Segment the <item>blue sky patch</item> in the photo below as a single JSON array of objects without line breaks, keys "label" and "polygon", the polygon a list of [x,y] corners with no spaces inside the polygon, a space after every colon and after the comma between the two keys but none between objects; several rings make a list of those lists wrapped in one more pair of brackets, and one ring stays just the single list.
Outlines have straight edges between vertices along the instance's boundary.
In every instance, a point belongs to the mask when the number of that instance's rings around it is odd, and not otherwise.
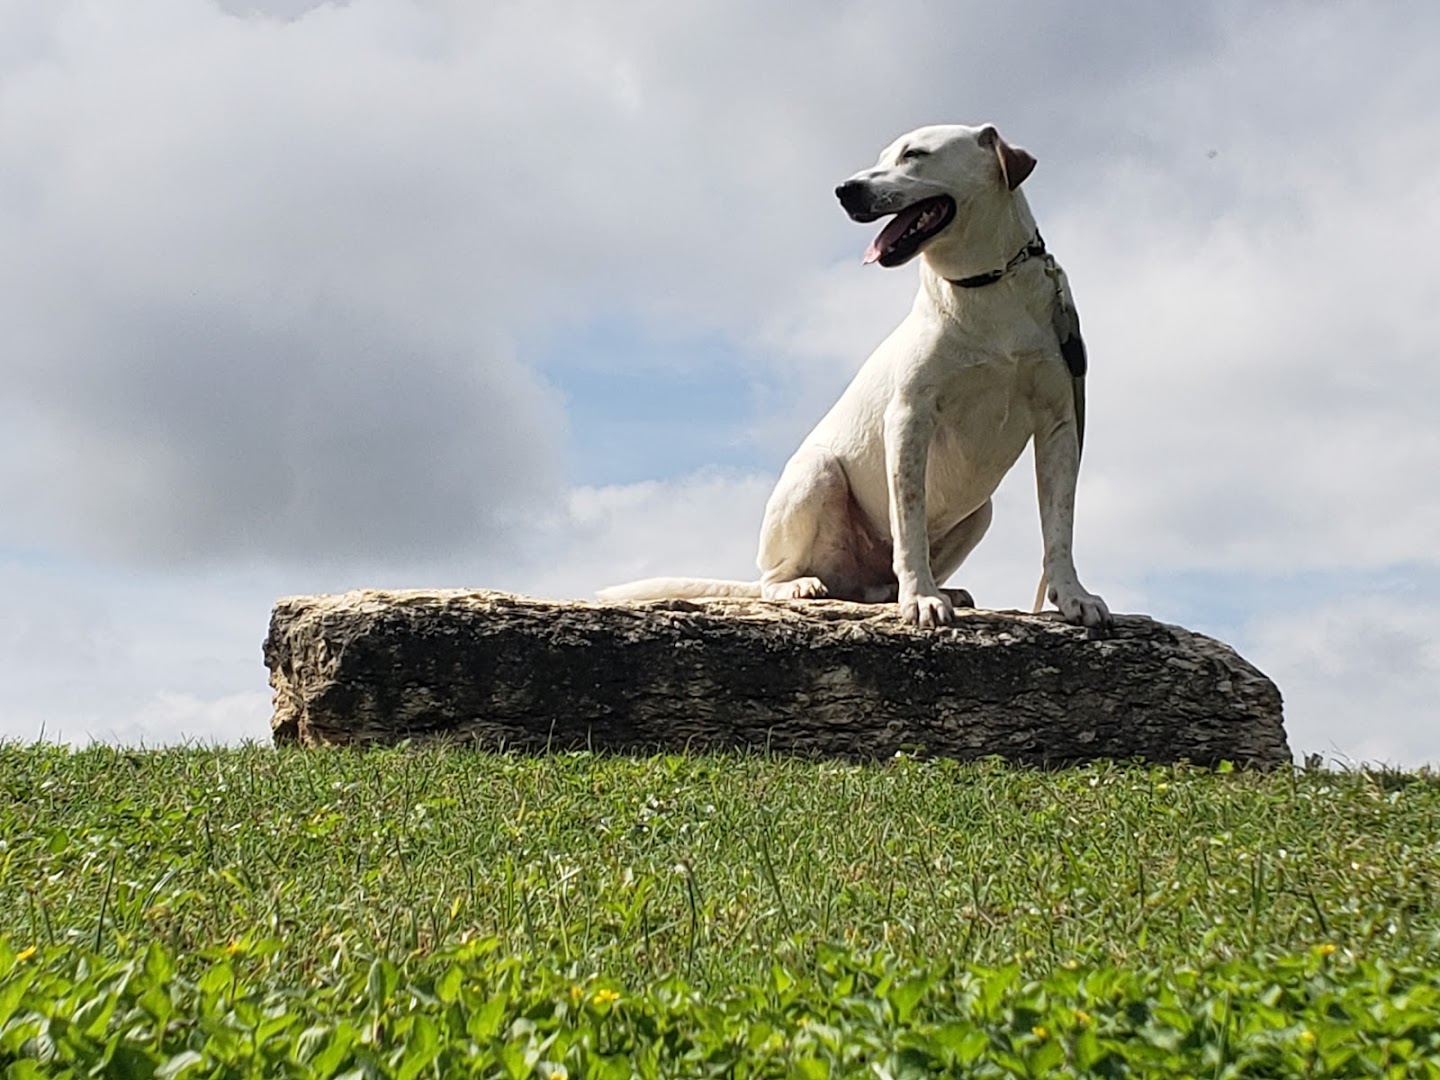
[{"label": "blue sky patch", "polygon": [[574,329],[543,344],[536,367],[564,397],[570,426],[567,454],[573,483],[602,485],[677,478],[707,465],[741,469],[775,467],[766,454],[747,434],[756,406],[756,388],[745,378],[745,353],[720,335],[663,334],[630,319],[614,318]]}]

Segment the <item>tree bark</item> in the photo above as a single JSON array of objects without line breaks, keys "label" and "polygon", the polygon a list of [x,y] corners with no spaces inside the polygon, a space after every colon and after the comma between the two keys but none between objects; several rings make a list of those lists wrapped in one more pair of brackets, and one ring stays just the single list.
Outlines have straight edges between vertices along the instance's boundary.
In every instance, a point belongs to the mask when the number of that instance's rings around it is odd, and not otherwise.
[{"label": "tree bark", "polygon": [[1279,692],[1272,682],[1222,642],[1141,616],[1118,616],[1113,633],[1100,639],[1049,614],[957,610],[955,624],[938,632],[903,626],[893,606],[817,601],[666,601],[628,606],[542,601],[493,591],[354,592],[281,599],[274,608],[264,654],[274,692],[273,736],[276,743],[365,744],[443,737],[492,747],[621,751],[748,748],[806,755],[875,758],[906,752],[966,759],[995,755],[1020,763],[1055,767],[1102,758],[1264,766],[1290,763]]}]

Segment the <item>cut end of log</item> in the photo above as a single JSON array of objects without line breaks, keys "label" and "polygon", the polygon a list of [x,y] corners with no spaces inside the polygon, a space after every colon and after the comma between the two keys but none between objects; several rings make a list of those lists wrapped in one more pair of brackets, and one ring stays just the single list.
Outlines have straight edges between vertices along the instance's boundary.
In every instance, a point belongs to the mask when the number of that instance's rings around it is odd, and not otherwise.
[{"label": "cut end of log", "polygon": [[1142,616],[1118,616],[1112,635],[1099,639],[1056,615],[957,609],[953,626],[926,631],[899,623],[893,606],[828,601],[678,600],[622,605],[538,600],[494,591],[420,590],[289,597],[276,602],[263,652],[274,694],[273,739],[302,745],[375,744],[442,738],[496,748],[637,752],[740,749],[846,758],[882,758],[901,752],[966,759],[997,756],[1022,764],[1057,766],[1107,759],[1271,767],[1290,763],[1279,691],[1269,679],[1220,641]]}]

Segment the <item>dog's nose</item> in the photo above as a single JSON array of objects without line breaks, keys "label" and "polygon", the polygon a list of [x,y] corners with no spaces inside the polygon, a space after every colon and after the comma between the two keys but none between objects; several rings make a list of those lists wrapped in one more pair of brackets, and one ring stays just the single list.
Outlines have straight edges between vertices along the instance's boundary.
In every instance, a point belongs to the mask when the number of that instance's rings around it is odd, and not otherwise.
[{"label": "dog's nose", "polygon": [[876,216],[873,211],[874,193],[867,181],[859,178],[853,178],[841,183],[834,191],[843,208],[853,220],[864,222],[874,220]]},{"label": "dog's nose", "polygon": [[865,189],[865,182],[855,179],[848,179],[835,188],[835,194],[845,209],[853,208],[861,198]]}]

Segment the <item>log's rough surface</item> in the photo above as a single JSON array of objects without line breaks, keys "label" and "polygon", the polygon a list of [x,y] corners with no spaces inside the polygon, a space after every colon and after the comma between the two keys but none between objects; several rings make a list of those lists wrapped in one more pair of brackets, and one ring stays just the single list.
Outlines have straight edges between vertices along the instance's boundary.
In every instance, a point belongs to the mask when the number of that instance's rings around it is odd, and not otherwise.
[{"label": "log's rough surface", "polygon": [[1104,758],[1272,765],[1290,763],[1279,691],[1264,675],[1219,641],[1141,616],[1119,616],[1112,636],[1099,640],[1051,615],[958,610],[955,625],[935,632],[902,626],[892,606],[834,602],[664,601],[631,606],[533,600],[495,591],[353,592],[281,599],[274,608],[264,653],[274,693],[274,741],[310,745],[385,743],[442,736],[495,747],[641,751],[748,747],[822,756],[883,757],[900,750],[965,759],[995,754],[1023,764],[1060,765]]}]

